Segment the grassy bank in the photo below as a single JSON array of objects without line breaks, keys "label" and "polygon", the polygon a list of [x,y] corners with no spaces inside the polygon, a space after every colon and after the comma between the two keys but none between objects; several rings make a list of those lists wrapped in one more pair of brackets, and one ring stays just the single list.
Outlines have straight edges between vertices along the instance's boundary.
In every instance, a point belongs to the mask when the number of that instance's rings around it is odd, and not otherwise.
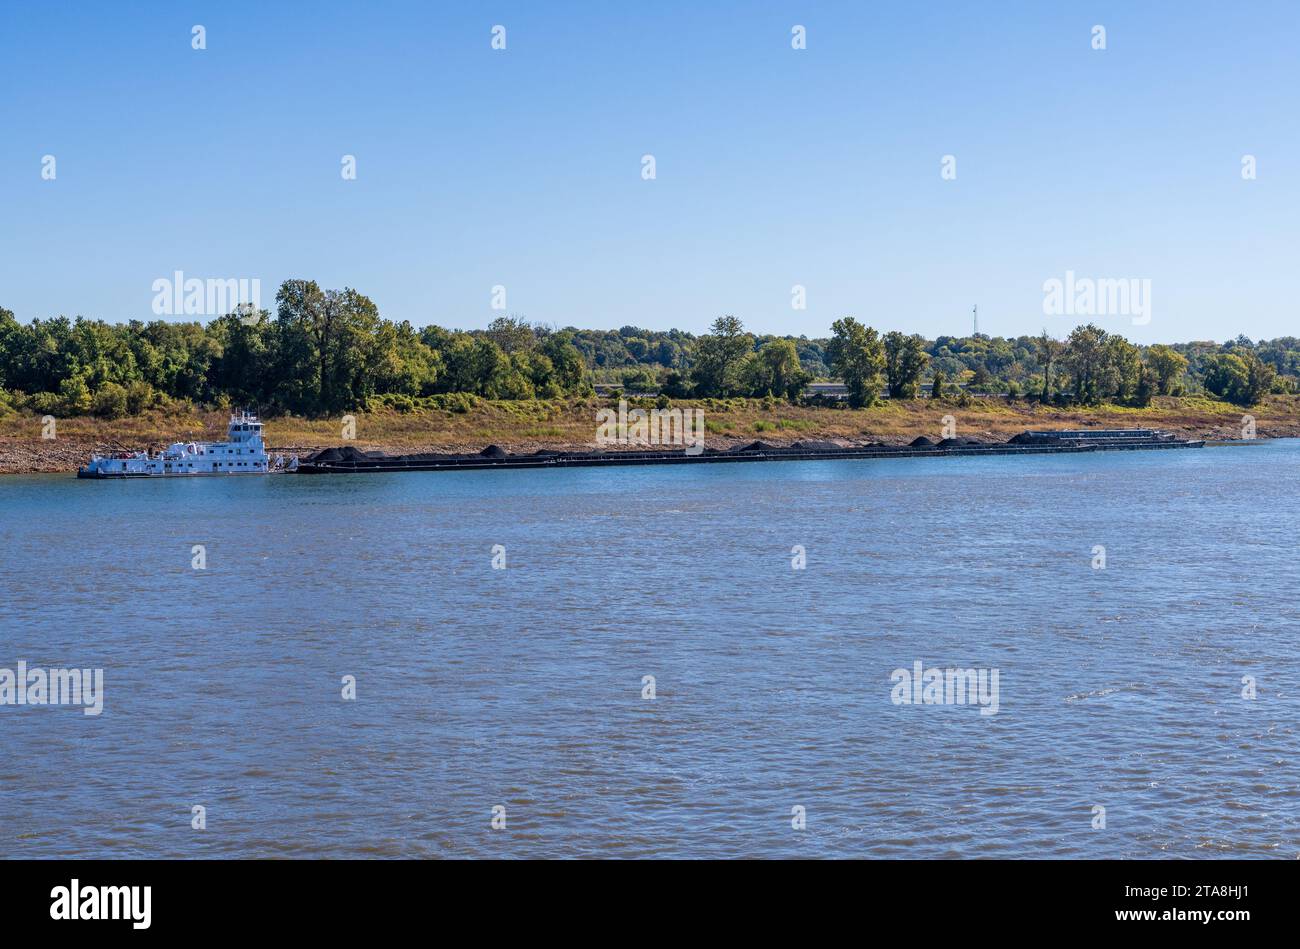
[{"label": "grassy bank", "polygon": [[[780,445],[804,439],[904,443],[921,434],[941,438],[945,414],[955,418],[958,435],[1000,441],[1027,428],[1111,427],[1155,427],[1190,437],[1228,439],[1241,437],[1244,411],[1239,407],[1203,398],[1157,398],[1149,408],[1136,409],[1114,406],[1063,409],[1022,402],[975,398],[966,406],[929,400],[889,402],[862,410],[804,407],[753,399],[674,401],[673,407],[703,409],[709,446],[723,448],[759,439]],[[355,444],[364,450],[413,451],[477,451],[492,443],[512,451],[591,448],[595,445],[596,411],[611,403],[591,398],[562,401],[481,401],[461,412],[424,409],[402,412],[391,409],[355,414]],[[95,451],[153,449],[174,441],[223,438],[229,413],[184,407],[113,420],[82,416],[56,420],[55,439],[43,439],[41,417],[12,413],[0,419],[0,472],[72,471]],[[341,419],[315,419],[284,416],[266,420],[267,441],[274,451],[300,454],[343,442]],[[1300,437],[1300,396],[1273,396],[1250,410],[1260,437]]]}]

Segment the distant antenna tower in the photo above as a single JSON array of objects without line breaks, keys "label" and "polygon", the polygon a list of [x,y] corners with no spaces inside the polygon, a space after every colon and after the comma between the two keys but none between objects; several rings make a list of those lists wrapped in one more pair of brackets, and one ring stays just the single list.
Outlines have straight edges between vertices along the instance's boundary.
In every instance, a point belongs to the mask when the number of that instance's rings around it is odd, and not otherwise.
[{"label": "distant antenna tower", "polygon": [[976,304],[973,308],[973,336],[979,336],[978,311],[978,307]]}]

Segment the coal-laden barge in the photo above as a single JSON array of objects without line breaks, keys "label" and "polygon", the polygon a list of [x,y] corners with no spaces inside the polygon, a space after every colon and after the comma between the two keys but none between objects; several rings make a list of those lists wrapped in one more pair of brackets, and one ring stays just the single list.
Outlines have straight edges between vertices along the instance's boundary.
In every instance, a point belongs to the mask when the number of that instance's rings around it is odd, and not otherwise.
[{"label": "coal-laden barge", "polygon": [[907,445],[893,446],[876,443],[858,446],[844,446],[828,441],[801,441],[785,447],[758,442],[728,449],[696,448],[574,452],[540,450],[530,454],[511,454],[493,445],[476,454],[425,453],[398,455],[362,451],[353,446],[326,448],[298,460],[297,474],[312,474],[549,468],[776,461],[788,461],[1074,453],[1122,450],[1154,450],[1204,447],[1205,441],[1181,439],[1164,431],[1149,429],[1025,431],[1004,443],[981,442],[970,438],[947,438],[937,442],[922,436]]}]

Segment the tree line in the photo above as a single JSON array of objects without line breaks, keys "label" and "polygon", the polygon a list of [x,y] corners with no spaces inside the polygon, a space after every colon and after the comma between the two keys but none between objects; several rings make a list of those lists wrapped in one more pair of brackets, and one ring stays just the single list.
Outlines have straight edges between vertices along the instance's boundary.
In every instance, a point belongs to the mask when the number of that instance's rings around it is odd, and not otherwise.
[{"label": "tree line", "polygon": [[442,407],[465,407],[465,399],[552,399],[587,394],[595,383],[613,383],[635,392],[658,392],[671,397],[768,397],[798,401],[813,379],[841,379],[854,406],[869,406],[882,397],[914,399],[927,384],[935,398],[958,392],[989,392],[1061,403],[1146,405],[1156,395],[1206,394],[1247,406],[1271,392],[1300,392],[1300,342],[1291,337],[1254,343],[1242,336],[1232,341],[1140,346],[1091,324],[1077,327],[1062,341],[1046,333],[1009,339],[985,336],[924,338],[897,332],[881,333],[849,316],[835,321],[829,339],[750,334],[736,316],[720,316],[705,335],[627,327],[616,331],[557,329],[503,315],[483,330],[463,331],[385,320],[372,300],[354,289],[328,290],[309,280],[285,280],[276,294],[274,313],[245,306],[209,322],[132,321],[122,324],[66,316],[20,323],[12,312],[0,307],[0,410],[11,407],[50,413],[123,415],[171,401],[259,406],[264,413],[335,414],[383,402],[401,407],[432,399]]},{"label": "tree line", "polygon": [[[1135,406],[1148,406],[1153,397],[1204,393],[1241,405],[1253,405],[1270,392],[1300,392],[1300,342],[1292,338],[1256,345],[1243,337],[1226,344],[1200,343],[1140,346],[1092,324],[1077,327],[1062,341],[1047,332],[1013,341],[977,336],[962,340],[945,336],[931,343],[919,335],[891,331],[883,334],[849,316],[833,322],[831,338],[820,340],[752,336],[734,316],[723,316],[714,321],[708,334],[684,341],[681,360],[657,375],[639,367],[614,378],[633,389],[653,387],[667,395],[679,397],[773,396],[797,401],[812,379],[834,377],[846,386],[851,407],[866,407],[882,398],[915,399],[927,384],[932,398],[958,392],[1004,393],[1059,404],[1095,405],[1104,402]],[[640,344],[645,335],[630,336]],[[995,377],[991,362],[1003,375]]]},{"label": "tree line", "polygon": [[20,324],[9,310],[0,309],[0,389],[23,394],[32,410],[69,413],[132,414],[167,399],[258,406],[268,414],[287,412],[319,416],[368,406],[379,396],[394,401],[450,394],[499,399],[558,398],[591,390],[587,366],[566,333],[552,333],[506,317],[487,332],[469,333],[382,319],[374,302],[354,289],[323,290],[312,280],[287,280],[276,293],[276,313],[245,307],[207,323],[155,321],[111,325],[99,320],[56,318]]}]

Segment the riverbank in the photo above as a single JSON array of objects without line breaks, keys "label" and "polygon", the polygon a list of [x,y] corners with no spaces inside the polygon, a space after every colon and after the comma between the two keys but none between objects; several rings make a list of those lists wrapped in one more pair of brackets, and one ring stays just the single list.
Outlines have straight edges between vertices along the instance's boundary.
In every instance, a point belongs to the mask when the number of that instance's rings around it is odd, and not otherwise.
[{"label": "riverbank", "polygon": [[[708,447],[725,450],[757,440],[784,446],[800,441],[823,440],[856,446],[873,442],[901,446],[922,435],[938,440],[946,435],[944,416],[953,416],[956,436],[1001,442],[1025,429],[1096,428],[1158,428],[1187,439],[1224,440],[1242,438],[1245,412],[1237,406],[1202,398],[1158,398],[1146,409],[1105,406],[1067,409],[1022,402],[975,398],[967,406],[926,400],[886,403],[866,409],[794,406],[755,399],[673,401],[673,408],[699,408],[704,414]],[[480,402],[464,412],[383,410],[355,415],[355,447],[392,453],[442,452],[473,453],[492,443],[516,455],[542,450],[579,451],[596,448],[596,410],[610,406],[606,400],[582,399],[568,401]],[[229,412],[185,409],[157,410],[118,420],[77,417],[56,420],[53,439],[42,438],[41,417],[13,414],[0,419],[0,473],[73,472],[94,452],[153,449],[174,441],[223,439]],[[284,416],[265,420],[267,441],[273,453],[301,456],[345,441],[342,419],[308,419]],[[1300,437],[1300,396],[1274,396],[1250,410],[1258,437]]]}]

